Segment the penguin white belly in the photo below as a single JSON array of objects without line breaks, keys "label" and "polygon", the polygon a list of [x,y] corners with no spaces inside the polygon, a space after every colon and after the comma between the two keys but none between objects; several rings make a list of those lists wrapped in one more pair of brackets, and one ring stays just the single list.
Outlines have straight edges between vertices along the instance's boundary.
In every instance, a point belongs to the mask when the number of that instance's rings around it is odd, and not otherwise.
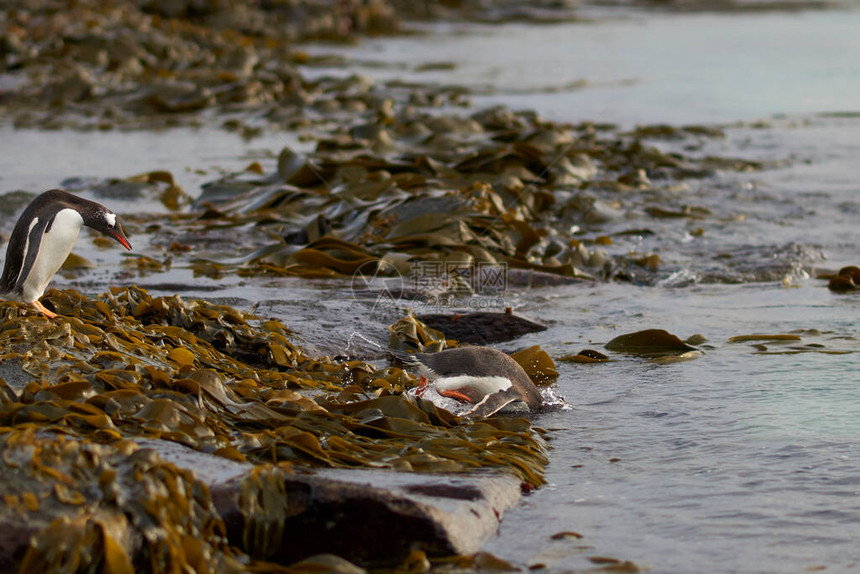
[{"label": "penguin white belly", "polygon": [[[512,388],[511,381],[505,377],[491,376],[478,377],[462,375],[458,376],[438,378],[426,388],[413,388],[408,392],[414,396],[418,396],[433,403],[436,407],[444,409],[456,415],[471,418],[488,417],[498,412],[524,413],[529,410]],[[442,393],[450,393],[452,390],[460,397],[456,398]],[[469,403],[463,400],[469,396]]]},{"label": "penguin white belly", "polygon": [[[458,376],[437,378],[435,382],[437,390],[441,393],[448,391],[461,391],[465,394],[477,397],[482,397],[495,392],[508,389],[511,385],[511,381],[505,377],[495,376],[473,376],[462,375]],[[469,392],[462,390],[469,389]]]},{"label": "penguin white belly", "polygon": [[[79,235],[83,222],[81,215],[75,209],[65,208],[56,214],[49,230],[41,236],[41,242],[38,246],[38,253],[34,263],[22,285],[22,298],[24,302],[30,303],[41,297],[53,277],[68,257]],[[27,249],[37,248],[28,242]]]}]

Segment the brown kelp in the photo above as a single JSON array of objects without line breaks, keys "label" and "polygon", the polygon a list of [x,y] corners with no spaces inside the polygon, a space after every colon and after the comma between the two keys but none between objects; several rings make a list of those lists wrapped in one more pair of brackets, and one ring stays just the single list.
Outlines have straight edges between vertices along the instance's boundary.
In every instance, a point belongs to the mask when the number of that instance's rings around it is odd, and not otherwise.
[{"label": "brown kelp", "polygon": [[[241,566],[224,538],[223,527],[204,486],[189,473],[161,460],[152,450],[142,449],[135,441],[161,439],[243,463],[275,464],[288,473],[290,466],[366,467],[433,472],[459,472],[490,468],[511,472],[532,485],[541,485],[547,450],[542,437],[526,420],[511,417],[466,422],[402,391],[416,383],[415,378],[397,367],[378,368],[358,360],[338,364],[326,358],[311,358],[290,341],[290,332],[281,322],[257,318],[230,307],[177,297],[154,297],[139,288],[125,288],[91,299],[71,290],[49,292],[44,301],[61,315],[53,321],[35,315],[20,303],[0,303],[0,390],[0,440],[3,444],[3,494],[10,519],[41,532],[25,558],[28,568],[74,561],[83,568],[105,563],[119,571],[131,571],[144,559],[153,571],[166,571],[178,564],[191,564],[194,569],[231,570]],[[247,543],[245,550],[265,547],[268,529]],[[258,489],[273,481],[256,481]]]},{"label": "brown kelp", "polygon": [[[0,414],[2,425],[11,427],[30,422],[47,422],[72,434],[110,443],[134,436],[163,438],[231,458],[338,466],[414,467],[419,470],[432,469],[424,460],[450,458],[449,468],[491,466],[505,457],[505,443],[520,443],[509,453],[518,457],[521,446],[534,455],[533,469],[522,478],[538,482],[543,449],[540,439],[530,433],[492,446],[484,426],[464,425],[434,408],[401,393],[416,381],[398,368],[378,368],[360,361],[337,364],[326,358],[313,359],[289,341],[289,331],[278,321],[257,320],[237,310],[197,300],[186,302],[178,297],[153,297],[139,288],[114,290],[100,299],[90,300],[73,291],[50,291],[47,301],[62,317],[53,322],[32,316],[24,308],[8,302],[1,307],[5,315],[0,332],[4,363],[19,371],[15,387],[4,381],[7,399]],[[421,457],[403,456],[404,437],[419,438]],[[486,459],[461,456],[474,450],[476,445],[488,452]],[[445,449],[434,450],[434,436]],[[507,424],[492,422],[503,433]]]},{"label": "brown kelp", "polygon": [[[710,216],[706,208],[658,205],[676,184],[705,162],[666,154],[646,145],[634,134],[605,133],[590,124],[562,126],[545,122],[534,114],[492,109],[465,117],[432,115],[412,110],[390,117],[382,124],[368,123],[320,139],[316,151],[303,156],[287,148],[281,152],[276,173],[242,172],[208,183],[193,208],[205,214],[192,227],[202,233],[233,226],[253,230],[261,237],[256,248],[227,264],[202,249],[196,253],[201,272],[221,273],[234,270],[243,275],[269,274],[310,276],[367,273],[379,268],[408,273],[417,263],[432,263],[447,269],[527,269],[576,278],[612,278],[630,280],[654,275],[662,263],[656,254],[627,252],[611,258],[604,249],[614,243],[607,235],[590,236],[581,230],[613,228],[616,235],[653,233],[645,229],[629,230],[622,222],[629,217],[667,218],[670,212],[687,221]],[[631,170],[643,177],[630,179]]]}]

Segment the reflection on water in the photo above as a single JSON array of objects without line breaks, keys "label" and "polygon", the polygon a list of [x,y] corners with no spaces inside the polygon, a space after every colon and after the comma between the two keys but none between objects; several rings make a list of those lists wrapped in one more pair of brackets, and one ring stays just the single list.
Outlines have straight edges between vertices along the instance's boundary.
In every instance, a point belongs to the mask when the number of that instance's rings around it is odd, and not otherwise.
[{"label": "reflection on water", "polygon": [[[786,12],[694,14],[609,12],[596,21],[539,26],[519,25],[460,27],[440,24],[425,38],[388,39],[365,42],[348,52],[355,60],[375,63],[361,72],[375,78],[402,78],[466,86],[481,93],[494,88],[498,92],[475,99],[478,105],[501,103],[514,108],[535,109],[553,120],[610,122],[626,126],[655,123],[721,123],[768,118],[776,114],[794,115],[858,110],[852,94],[860,91],[860,77],[856,73],[855,56],[860,50],[860,35],[855,33],[860,21],[856,3],[837,10]],[[456,62],[454,70],[424,65],[440,62]],[[403,70],[423,70],[408,75]],[[391,65],[380,69],[378,61]]]}]

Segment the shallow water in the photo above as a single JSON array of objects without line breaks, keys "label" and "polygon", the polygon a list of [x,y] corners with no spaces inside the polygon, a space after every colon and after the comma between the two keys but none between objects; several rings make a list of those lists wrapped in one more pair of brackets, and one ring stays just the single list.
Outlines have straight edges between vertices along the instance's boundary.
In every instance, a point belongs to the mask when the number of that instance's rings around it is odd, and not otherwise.
[{"label": "shallow water", "polygon": [[[509,288],[503,298],[521,314],[550,322],[550,329],[501,347],[541,344],[554,358],[603,345],[618,334],[659,327],[685,338],[698,332],[707,338],[702,358],[668,365],[614,354],[610,363],[588,365],[561,363],[557,388],[573,408],[536,416],[536,425],[548,429],[553,447],[547,485],[506,515],[500,533],[485,549],[521,565],[545,564],[555,571],[593,567],[588,557],[605,556],[631,561],[654,572],[794,572],[823,567],[837,572],[860,566],[860,456],[860,391],[852,374],[858,366],[858,297],[831,294],[823,282],[810,277],[819,269],[857,263],[860,118],[820,114],[855,110],[860,78],[852,58],[858,53],[860,10],[716,14],[682,14],[621,11],[599,22],[553,26],[436,27],[431,36],[371,41],[351,52],[355,59],[386,61],[387,67],[362,68],[369,75],[459,83],[487,84],[500,92],[475,98],[479,104],[501,101],[562,121],[612,121],[626,126],[658,122],[723,124],[767,118],[770,127],[733,126],[723,140],[702,140],[684,153],[715,154],[789,163],[760,173],[725,174],[693,184],[678,202],[708,207],[715,215],[704,222],[637,220],[610,223],[604,232],[648,224],[654,236],[618,239],[612,250],[659,251],[663,264],[652,286],[587,283],[522,292]],[[157,134],[18,132],[3,127],[4,154],[0,191],[49,188],[70,176],[127,176],[153,169],[171,169],[190,193],[213,176],[212,165],[238,170],[257,157],[271,162],[290,135],[247,143],[223,132],[178,130]],[[187,269],[138,278],[150,291],[182,293],[220,299],[281,318],[322,353],[338,349],[372,354],[373,341],[383,344],[388,316],[352,291],[349,282],[195,280]],[[728,337],[753,333],[786,333],[800,330],[800,343],[765,343],[768,351],[803,350],[795,354],[765,354],[752,343],[728,343]],[[81,282],[60,277],[56,283],[96,292],[111,282],[112,272],[101,270]],[[451,60],[459,66],[443,72],[411,72],[418,64]],[[589,82],[580,89],[536,91],[532,88],[562,87],[582,78]],[[729,259],[753,272],[743,276],[722,264]],[[574,531],[583,538],[551,539],[561,531]],[[705,233],[696,240],[688,232],[701,224]],[[123,256],[118,252],[102,256],[111,263]],[[677,142],[653,142],[670,150]]]},{"label": "shallow water", "polygon": [[[750,13],[680,13],[601,9],[584,11],[585,22],[548,25],[509,24],[498,26],[439,25],[430,27],[426,37],[370,40],[347,52],[366,75],[381,79],[401,78],[410,70],[421,80],[468,87],[483,95],[474,100],[479,106],[500,102],[514,108],[536,109],[553,120],[608,122],[628,127],[649,123],[720,123],[760,119],[777,114],[793,115],[857,110],[851,95],[860,89],[860,76],[856,73],[855,56],[860,50],[860,37],[854,31],[860,23],[860,11],[848,4],[840,9]],[[454,70],[432,64],[455,63]]]},{"label": "shallow water", "polygon": [[[535,306],[564,320],[532,341],[542,343],[554,357],[588,347],[598,349],[613,336],[641,328],[664,328],[683,337],[699,332],[708,338],[703,358],[660,366],[635,357],[598,365],[560,364],[559,390],[575,408],[538,417],[537,423],[550,431],[554,449],[548,476],[550,486],[528,497],[525,503],[507,514],[499,538],[487,544],[491,552],[529,564],[543,563],[554,569],[587,567],[589,556],[608,556],[632,561],[655,572],[790,572],[824,565],[839,572],[860,560],[855,541],[860,513],[860,468],[856,462],[860,439],[860,392],[851,373],[859,365],[855,299],[835,296],[811,280],[796,288],[782,288],[774,284],[721,286],[668,290],[615,285],[551,294]],[[827,330],[826,335],[800,334],[804,341],[851,354],[758,354],[751,343],[727,343],[728,337],[751,333],[780,333],[809,329]],[[551,540],[553,533],[575,530],[582,539]],[[787,349],[787,344],[766,344],[769,350]]]},{"label": "shallow water", "polygon": [[[267,169],[273,169],[279,150],[287,145],[300,151],[306,148],[294,133],[265,134],[261,137],[249,140],[217,128],[184,128],[150,131],[95,131],[15,129],[7,124],[0,124],[0,190],[4,192],[16,190],[38,191],[58,186],[67,178],[124,178],[156,170],[170,171],[176,183],[193,196],[199,195],[199,186],[216,178],[225,171],[240,171],[256,160]],[[141,204],[136,201],[133,205],[116,207],[116,212],[124,208],[147,212],[165,210],[159,202]]]}]

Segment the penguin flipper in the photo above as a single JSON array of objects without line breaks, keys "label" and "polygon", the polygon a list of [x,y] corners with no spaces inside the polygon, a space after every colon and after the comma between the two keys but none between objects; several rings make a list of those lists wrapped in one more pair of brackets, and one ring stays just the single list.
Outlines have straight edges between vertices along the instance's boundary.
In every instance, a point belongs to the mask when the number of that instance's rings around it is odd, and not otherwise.
[{"label": "penguin flipper", "polygon": [[21,260],[20,271],[17,277],[14,288],[18,293],[23,292],[25,282],[30,275],[34,267],[37,258],[39,254],[44,235],[53,222],[53,217],[49,218],[36,219],[35,223],[30,227],[25,243],[21,248]]},{"label": "penguin flipper", "polygon": [[486,418],[497,413],[509,405],[518,401],[522,401],[521,396],[514,388],[507,389],[488,394],[470,410],[461,416],[465,418]]},{"label": "penguin flipper", "polygon": [[413,353],[407,353],[402,351],[388,350],[387,352],[392,356],[398,360],[406,365],[415,366],[420,366],[422,363],[420,359]]}]

